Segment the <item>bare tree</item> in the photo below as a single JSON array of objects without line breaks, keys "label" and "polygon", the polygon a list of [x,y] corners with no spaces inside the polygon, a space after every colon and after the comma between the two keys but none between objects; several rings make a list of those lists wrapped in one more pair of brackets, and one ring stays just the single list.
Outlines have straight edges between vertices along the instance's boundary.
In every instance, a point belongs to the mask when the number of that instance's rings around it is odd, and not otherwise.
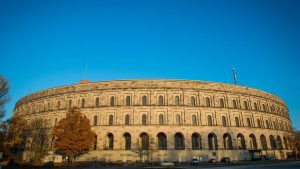
[{"label": "bare tree", "polygon": [[9,101],[9,98],[8,93],[9,87],[8,83],[6,79],[0,75],[0,121],[1,123],[1,119],[4,117],[5,113],[4,105]]},{"label": "bare tree", "polygon": [[49,137],[50,133],[49,132],[49,128],[47,128],[45,121],[42,119],[36,119],[30,123],[26,132],[26,138],[27,142],[26,149],[29,150],[30,154],[30,161],[40,161],[42,158],[46,156],[49,149]]},{"label": "bare tree", "polygon": [[9,120],[5,121],[1,124],[0,125],[0,152],[4,152],[5,149],[4,144],[5,141],[7,137],[9,128],[9,121],[7,121]]},{"label": "bare tree", "polygon": [[293,140],[292,142],[295,153],[296,160],[297,159],[299,158],[299,154],[298,156],[300,149],[300,131],[298,131],[298,130],[294,128],[293,131]]},{"label": "bare tree", "polygon": [[7,80],[3,77],[0,74],[0,151],[1,153],[4,152],[5,148],[4,144],[6,136],[7,136],[8,130],[8,122],[2,122],[2,118],[3,118],[5,114],[5,110],[4,107],[5,103],[7,103],[9,99],[8,92],[9,89]]},{"label": "bare tree", "polygon": [[[144,141],[140,140],[142,139],[137,139],[136,145],[136,149],[132,149],[133,152],[137,153],[140,159],[139,163],[140,162],[147,163],[151,163],[152,161],[152,157],[153,153],[155,150],[151,145],[155,144],[154,143],[154,139],[147,139]],[[142,159],[145,157],[146,157],[146,159]]]}]

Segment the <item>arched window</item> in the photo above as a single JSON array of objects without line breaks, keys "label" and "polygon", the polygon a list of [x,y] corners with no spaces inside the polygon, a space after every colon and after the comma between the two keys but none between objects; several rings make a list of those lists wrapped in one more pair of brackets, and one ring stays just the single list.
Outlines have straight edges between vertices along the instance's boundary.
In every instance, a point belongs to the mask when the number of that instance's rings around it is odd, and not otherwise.
[{"label": "arched window", "polygon": [[206,107],[211,107],[210,101],[209,97],[206,97]]},{"label": "arched window", "polygon": [[164,121],[163,114],[160,114],[159,117],[159,124],[162,125],[164,124]]},{"label": "arched window", "polygon": [[113,125],[113,115],[109,115],[109,125]]},{"label": "arched window", "polygon": [[85,100],[86,99],[82,98],[81,103],[81,108],[84,108],[85,106]]},{"label": "arched window", "polygon": [[237,141],[238,149],[241,150],[245,150],[246,148],[245,139],[243,135],[242,134],[238,134],[237,137]]},{"label": "arched window", "polygon": [[97,126],[97,123],[98,119],[96,114],[94,117],[93,125],[96,126]]},{"label": "arched window", "polygon": [[251,122],[249,116],[247,119],[247,126],[250,127],[251,127]]},{"label": "arched window", "polygon": [[143,133],[140,135],[141,143],[141,149],[144,150],[149,150],[149,135],[147,133]]},{"label": "arched window", "polygon": [[43,105],[40,105],[39,108],[40,113],[41,111],[45,111],[43,109]]},{"label": "arched window", "polygon": [[288,150],[289,149],[286,137],[283,137],[284,144],[285,146],[285,150]]},{"label": "arched window", "polygon": [[113,134],[109,133],[107,136],[108,140],[108,149],[113,150],[114,146],[114,138]]},{"label": "arched window", "polygon": [[59,100],[57,103],[57,109],[59,110],[61,108],[61,104]]},{"label": "arched window", "polygon": [[217,138],[216,134],[212,133],[211,132],[208,136],[209,151],[210,150],[218,150],[218,145]]},{"label": "arched window", "polygon": [[112,96],[110,98],[110,106],[115,106],[115,98],[116,97]]},{"label": "arched window", "polygon": [[72,106],[72,100],[69,100],[69,108],[73,107]]},{"label": "arched window", "polygon": [[223,108],[225,107],[224,103],[224,99],[222,98],[220,98],[219,103],[220,107]]},{"label": "arched window", "polygon": [[211,115],[208,115],[207,118],[208,126],[212,126],[212,119]]},{"label": "arched window", "polygon": [[181,150],[185,149],[184,136],[180,133],[176,133],[174,137],[175,150]]},{"label": "arched window", "polygon": [[272,126],[273,124],[272,128],[275,129],[277,128],[275,121],[273,121],[273,122]]},{"label": "arched window", "polygon": [[126,96],[126,106],[130,106],[131,104],[131,100],[130,96]]},{"label": "arched window", "polygon": [[263,150],[267,150],[268,149],[267,146],[266,137],[262,134],[260,137],[261,143],[261,147]]},{"label": "arched window", "polygon": [[176,117],[176,124],[179,125],[181,124],[181,119],[179,114],[177,114]]},{"label": "arched window", "polygon": [[129,125],[130,123],[130,116],[127,114],[126,113],[125,120],[125,125]]},{"label": "arched window", "polygon": [[277,128],[276,123],[277,122],[273,121],[273,125],[272,123],[274,129],[276,129]]},{"label": "arched window", "polygon": [[249,136],[250,142],[250,149],[257,149],[257,145],[256,138],[254,134],[250,134]]},{"label": "arched window", "polygon": [[131,148],[131,135],[128,133],[126,133],[122,136],[124,137],[125,145],[125,150],[130,150]]},{"label": "arched window", "polygon": [[257,127],[260,128],[261,128],[261,124],[259,119],[257,119]]},{"label": "arched window", "polygon": [[222,124],[223,126],[227,126],[226,121],[226,117],[224,116],[222,116]]},{"label": "arched window", "polygon": [[163,96],[159,96],[158,100],[158,104],[159,106],[163,106],[164,104]]},{"label": "arched window", "polygon": [[269,110],[272,114],[273,112],[273,107],[271,106],[269,106]]},{"label": "arched window", "polygon": [[289,136],[288,141],[289,149],[294,149],[294,145],[292,143],[292,138],[290,137]]},{"label": "arched window", "polygon": [[292,138],[290,136],[288,139],[289,148],[292,149],[296,148],[295,147],[292,143]]},{"label": "arched window", "polygon": [[235,117],[235,121],[236,127],[239,127],[240,126],[239,119],[238,117]]},{"label": "arched window", "polygon": [[266,105],[264,104],[262,104],[263,110],[265,112],[267,112]]},{"label": "arched window", "polygon": [[47,110],[48,112],[48,107],[46,103],[44,107],[46,112]]},{"label": "arched window", "polygon": [[232,144],[232,142],[231,135],[227,133],[226,133],[223,135],[224,149],[226,149],[229,150],[227,149],[232,150],[233,149]]},{"label": "arched window", "polygon": [[161,150],[167,150],[167,139],[165,134],[164,133],[160,133],[157,135],[158,145],[158,149]]},{"label": "arched window", "polygon": [[248,110],[248,105],[247,101],[244,101],[244,109],[247,110]]},{"label": "arched window", "polygon": [[233,108],[236,109],[237,109],[237,104],[236,100],[233,100]]},{"label": "arched window", "polygon": [[277,138],[277,144],[279,149],[282,150],[283,148],[281,137],[278,135]]},{"label": "arched window", "polygon": [[197,125],[197,119],[196,115],[192,115],[192,125]]},{"label": "arched window", "polygon": [[270,128],[268,120],[266,120],[266,128]]},{"label": "arched window", "polygon": [[275,150],[276,149],[277,149],[276,143],[274,138],[273,135],[270,135],[269,139],[270,141],[271,149]]},{"label": "arched window", "polygon": [[100,100],[98,96],[95,101],[96,108],[97,107],[101,106],[100,105]]},{"label": "arched window", "polygon": [[[51,103],[49,101],[47,104],[47,110],[49,110],[50,112],[51,108]],[[40,111],[42,111],[42,108],[40,108]],[[42,106],[41,105],[41,107],[42,107]]]},{"label": "arched window", "polygon": [[196,133],[193,133],[192,136],[192,149],[194,150],[198,150],[202,149],[201,141],[201,137],[200,134]]},{"label": "arched window", "polygon": [[196,106],[196,101],[194,96],[191,96],[190,101],[191,102],[191,106]]},{"label": "arched window", "polygon": [[254,102],[254,110],[258,110],[257,104],[258,103]]},{"label": "arched window", "polygon": [[176,106],[180,105],[180,100],[179,96],[175,96],[175,105],[178,105]]},{"label": "arched window", "polygon": [[146,125],[147,123],[147,118],[146,114],[143,114],[142,117],[142,125]]},{"label": "arched window", "polygon": [[143,96],[142,99],[142,105],[145,106],[147,105],[147,96]]},{"label": "arched window", "polygon": [[93,150],[96,150],[97,148],[97,135],[95,135],[94,138],[95,138],[94,143]]}]

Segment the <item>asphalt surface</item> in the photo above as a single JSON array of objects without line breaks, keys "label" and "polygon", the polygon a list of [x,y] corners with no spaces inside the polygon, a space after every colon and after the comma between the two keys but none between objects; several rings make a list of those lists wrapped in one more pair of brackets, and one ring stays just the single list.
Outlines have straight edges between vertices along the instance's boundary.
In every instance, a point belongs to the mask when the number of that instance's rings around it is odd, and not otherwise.
[{"label": "asphalt surface", "polygon": [[[233,164],[225,164],[219,163],[215,164],[203,163],[197,166],[183,165],[177,165],[173,167],[147,166],[149,167],[135,166],[119,166],[99,165],[79,166],[73,166],[75,167],[67,166],[55,166],[54,169],[98,169],[96,168],[103,169],[154,169],[166,169],[164,168],[171,169],[300,169],[300,161],[280,161],[282,162],[262,163],[258,163],[252,162]],[[23,169],[34,168],[38,169],[43,167],[12,167],[10,168],[19,169]],[[6,166],[4,167],[1,168],[3,169],[7,169],[11,167]]]},{"label": "asphalt surface", "polygon": [[264,164],[256,164],[238,165],[230,165],[232,164],[227,165],[213,166],[215,165],[209,166],[204,166],[206,167],[201,166],[189,167],[187,168],[193,168],[210,169],[214,168],[230,169],[265,169],[300,169],[300,161],[295,161],[291,162],[284,162],[280,163]]},{"label": "asphalt surface", "polygon": [[[270,163],[258,163],[260,164],[255,163],[235,164],[207,164],[196,166],[176,166],[171,168],[175,169],[300,169],[300,161],[290,161],[290,162]],[[171,167],[161,167],[157,166],[151,167],[136,167],[126,166],[120,167],[106,166],[102,166],[100,167],[90,167],[93,168],[100,168],[117,169],[121,169],[119,168],[126,169],[140,169],[138,168],[145,169],[158,169],[169,168]]]}]

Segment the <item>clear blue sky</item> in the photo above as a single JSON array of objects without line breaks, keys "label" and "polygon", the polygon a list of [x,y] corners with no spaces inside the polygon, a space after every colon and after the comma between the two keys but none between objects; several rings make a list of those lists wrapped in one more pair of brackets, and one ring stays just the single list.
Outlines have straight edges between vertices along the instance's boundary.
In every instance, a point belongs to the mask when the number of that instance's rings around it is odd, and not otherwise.
[{"label": "clear blue sky", "polygon": [[[236,67],[238,84],[263,90],[277,95],[286,101],[295,127],[300,128],[300,75],[300,1],[279,0],[245,0],[229,1],[200,0],[192,1],[186,0],[178,1],[170,0],[166,1],[158,0],[116,1],[112,0],[102,1],[64,1],[42,0],[30,1],[0,0],[0,74],[4,76],[9,80],[11,87],[10,93],[11,99],[7,106],[7,118],[11,117],[13,108],[16,101],[27,94],[52,87],[77,83],[82,79],[96,81],[118,79],[163,78],[201,80],[232,83],[232,66]],[[85,65],[88,67],[86,76]]]}]

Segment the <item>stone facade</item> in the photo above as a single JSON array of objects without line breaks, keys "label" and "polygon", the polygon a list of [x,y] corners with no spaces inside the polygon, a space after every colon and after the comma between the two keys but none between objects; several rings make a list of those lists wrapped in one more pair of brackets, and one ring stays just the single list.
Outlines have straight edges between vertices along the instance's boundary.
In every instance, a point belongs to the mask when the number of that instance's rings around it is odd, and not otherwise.
[{"label": "stone facade", "polygon": [[92,128],[97,135],[97,142],[91,152],[81,157],[81,160],[95,159],[109,161],[133,161],[140,160],[157,161],[161,160],[182,161],[190,161],[193,157],[205,160],[212,158],[219,159],[227,155],[233,160],[249,160],[259,154],[265,156],[275,156],[279,159],[284,159],[287,153],[291,151],[291,123],[287,107],[283,100],[272,94],[263,91],[242,86],[211,82],[180,80],[119,80],[117,81],[89,82],[52,88],[31,94],[19,100],[16,104],[14,115],[23,117],[29,121],[36,119],[44,119],[46,125],[50,130],[59,120],[63,118],[70,107],[78,107],[90,119]]}]

